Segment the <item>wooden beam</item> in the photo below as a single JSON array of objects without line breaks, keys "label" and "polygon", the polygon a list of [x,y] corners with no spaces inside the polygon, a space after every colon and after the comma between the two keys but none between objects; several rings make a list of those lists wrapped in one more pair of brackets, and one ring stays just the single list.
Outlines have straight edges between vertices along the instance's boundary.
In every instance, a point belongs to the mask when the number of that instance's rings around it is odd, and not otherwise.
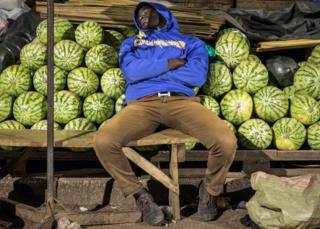
[{"label": "wooden beam", "polygon": [[178,159],[179,147],[177,144],[173,144],[172,147],[171,151],[170,166],[170,175],[173,181],[174,185],[178,188],[178,192],[174,192],[171,190],[169,190],[169,203],[173,210],[173,213],[174,219],[179,220],[180,220],[180,209],[179,190],[179,182],[178,163]]},{"label": "wooden beam", "polygon": [[259,42],[258,44],[258,48],[256,50],[257,52],[274,51],[279,50],[298,49],[302,48],[313,47],[320,44],[320,39],[317,40],[313,39],[295,39],[297,40],[278,41]]},{"label": "wooden beam", "polygon": [[164,173],[158,168],[150,162],[144,158],[138,153],[132,149],[128,147],[123,147],[123,151],[127,158],[128,158],[153,177],[160,182],[170,190],[171,190],[176,193],[179,194],[179,187]]}]

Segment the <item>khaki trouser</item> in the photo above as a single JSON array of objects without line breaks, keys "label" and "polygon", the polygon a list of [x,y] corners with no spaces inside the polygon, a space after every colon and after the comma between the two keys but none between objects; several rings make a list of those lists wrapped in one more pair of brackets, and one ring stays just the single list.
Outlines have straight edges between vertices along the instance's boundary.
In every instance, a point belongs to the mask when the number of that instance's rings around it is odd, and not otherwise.
[{"label": "khaki trouser", "polygon": [[97,132],[94,139],[94,148],[97,156],[103,166],[118,183],[125,196],[133,194],[141,189],[142,185],[133,172],[128,160],[122,151],[122,147],[126,146],[128,142],[144,137],[154,132],[158,128],[160,124],[179,130],[196,138],[209,150],[208,162],[204,180],[204,184],[208,192],[212,195],[218,195],[222,192],[226,176],[235,154],[237,146],[237,140],[231,129],[214,113],[201,105],[199,97],[176,96],[166,97],[157,97],[155,96],[134,101],[130,101],[126,107],[112,118],[107,121]]}]

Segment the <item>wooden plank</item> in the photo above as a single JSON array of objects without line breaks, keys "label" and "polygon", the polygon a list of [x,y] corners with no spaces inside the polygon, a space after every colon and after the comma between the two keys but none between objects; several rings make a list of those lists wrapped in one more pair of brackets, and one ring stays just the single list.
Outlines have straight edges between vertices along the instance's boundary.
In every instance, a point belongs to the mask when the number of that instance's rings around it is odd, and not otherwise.
[{"label": "wooden plank", "polygon": [[302,48],[313,47],[319,44],[320,44],[320,39],[316,40],[308,39],[297,39],[295,40],[279,41],[259,42],[258,44],[258,48],[255,50],[258,52],[272,51],[279,50],[298,49]]},{"label": "wooden plank", "polygon": [[[0,129],[0,145],[5,146],[17,146],[40,147],[46,147],[47,138],[45,130],[32,130],[28,129],[24,130],[20,130]],[[148,145],[171,144],[176,144],[190,142],[198,142],[197,139],[183,133],[179,131],[171,129],[166,129],[135,141],[131,141],[127,146],[141,146]],[[55,136],[55,147],[69,147],[88,148],[92,148],[93,144],[93,139],[95,132],[85,131],[58,130],[54,132]]]},{"label": "wooden plank", "polygon": [[171,190],[176,193],[179,193],[179,189],[168,176],[164,173],[158,168],[135,151],[129,147],[125,147],[124,146],[123,151],[127,158],[128,158],[137,165],[153,177],[160,182],[170,190]]},{"label": "wooden plank", "polygon": [[180,209],[179,190],[179,182],[178,163],[178,145],[173,143],[171,151],[170,164],[170,175],[173,181],[173,184],[177,187],[178,191],[179,192],[174,192],[171,190],[169,190],[169,203],[172,208],[174,219],[179,220],[180,220]]},{"label": "wooden plank", "polygon": [[292,2],[295,2],[292,0],[253,0],[249,1],[245,0],[237,0],[236,2],[236,6],[237,8],[256,9],[261,9],[276,10],[280,10],[284,8],[289,6]]},{"label": "wooden plank", "polygon": [[178,162],[185,162],[186,160],[186,148],[185,144],[177,144],[177,149],[178,153],[177,157],[178,155]]}]

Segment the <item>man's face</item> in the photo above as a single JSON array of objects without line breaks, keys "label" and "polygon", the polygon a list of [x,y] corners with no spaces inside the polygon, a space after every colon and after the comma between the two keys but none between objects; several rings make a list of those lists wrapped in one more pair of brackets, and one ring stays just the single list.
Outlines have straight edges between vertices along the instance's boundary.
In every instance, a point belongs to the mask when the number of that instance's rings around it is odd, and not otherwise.
[{"label": "man's face", "polygon": [[146,7],[142,7],[138,12],[138,18],[140,25],[142,29],[156,29],[159,25],[160,20],[160,16],[158,12],[151,7],[147,6]]}]

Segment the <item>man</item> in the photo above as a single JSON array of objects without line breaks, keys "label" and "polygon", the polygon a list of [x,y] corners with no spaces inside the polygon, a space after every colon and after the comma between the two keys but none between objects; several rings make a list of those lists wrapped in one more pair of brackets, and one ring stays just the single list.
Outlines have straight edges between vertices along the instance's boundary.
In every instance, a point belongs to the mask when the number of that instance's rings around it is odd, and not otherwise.
[{"label": "man", "polygon": [[151,134],[161,125],[173,128],[195,137],[209,150],[208,165],[205,177],[199,188],[199,200],[198,211],[201,218],[206,221],[215,219],[218,214],[217,210],[216,197],[222,193],[226,175],[234,157],[236,149],[236,138],[231,130],[213,113],[201,105],[199,98],[195,97],[193,86],[201,87],[206,80],[208,65],[208,58],[205,43],[192,36],[181,34],[175,19],[165,6],[155,3],[147,3],[143,2],[137,5],[134,14],[134,21],[136,26],[140,31],[139,35],[125,40],[120,49],[119,62],[126,81],[126,98],[127,106],[104,125],[97,133],[94,140],[94,146],[97,156],[104,167],[118,183],[125,196],[133,195],[137,201],[137,205],[142,211],[143,221],[152,225],[159,225],[164,220],[164,215],[149,193],[143,187],[133,172],[128,160],[121,150],[128,142]]}]

